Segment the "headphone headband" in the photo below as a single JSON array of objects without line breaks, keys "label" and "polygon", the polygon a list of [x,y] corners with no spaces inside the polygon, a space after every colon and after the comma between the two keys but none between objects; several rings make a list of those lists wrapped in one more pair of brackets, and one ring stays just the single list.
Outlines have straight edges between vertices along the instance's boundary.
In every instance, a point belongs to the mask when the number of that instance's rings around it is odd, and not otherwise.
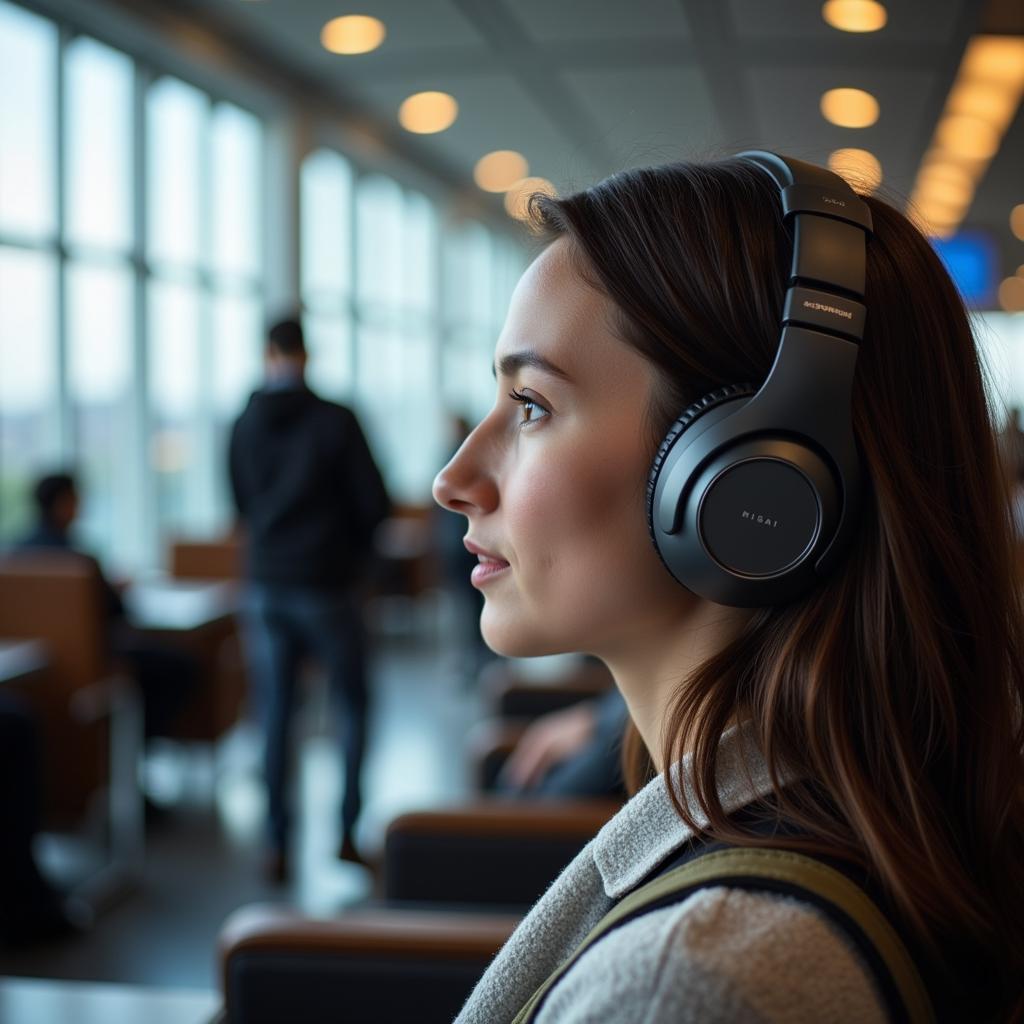
[{"label": "headphone headband", "polygon": [[870,210],[843,179],[827,169],[765,151],[747,151],[737,155],[769,175],[780,192],[783,218],[793,231],[793,252],[784,305],[780,343],[773,365],[761,389],[736,384],[705,397],[681,414],[660,446],[648,477],[647,521],[656,550],[673,576],[690,589],[721,604],[752,606],[785,603],[816,585],[835,563],[853,535],[858,517],[862,472],[852,429],[851,397],[854,372],[866,315],[864,304],[866,239],[872,228]]}]

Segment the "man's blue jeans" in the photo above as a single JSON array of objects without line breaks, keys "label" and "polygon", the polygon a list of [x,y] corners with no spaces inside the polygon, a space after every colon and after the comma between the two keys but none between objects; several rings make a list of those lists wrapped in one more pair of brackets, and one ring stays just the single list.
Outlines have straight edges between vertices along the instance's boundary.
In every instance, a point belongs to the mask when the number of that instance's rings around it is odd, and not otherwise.
[{"label": "man's blue jeans", "polygon": [[265,741],[265,776],[267,785],[270,841],[278,850],[286,850],[291,817],[287,791],[288,734],[297,673],[304,655],[313,655],[326,670],[344,755],[345,779],[341,816],[342,833],[349,836],[361,809],[361,771],[365,745],[368,698],[366,678],[366,638],[359,605],[349,592],[292,585],[251,584],[244,605],[246,649]]}]

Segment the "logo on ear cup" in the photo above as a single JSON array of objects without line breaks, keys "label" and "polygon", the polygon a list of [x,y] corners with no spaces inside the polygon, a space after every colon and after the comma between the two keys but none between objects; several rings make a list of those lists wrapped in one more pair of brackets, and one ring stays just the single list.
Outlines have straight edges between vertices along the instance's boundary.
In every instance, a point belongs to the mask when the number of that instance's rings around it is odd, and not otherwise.
[{"label": "logo on ear cup", "polygon": [[[776,458],[749,458],[727,465],[707,485],[701,497],[697,517],[699,536],[709,555],[726,570],[746,576],[771,576],[791,568],[809,552],[817,538],[821,519],[819,501],[815,489],[803,472],[791,463]],[[750,497],[768,496],[776,513],[770,516],[750,511]]]}]

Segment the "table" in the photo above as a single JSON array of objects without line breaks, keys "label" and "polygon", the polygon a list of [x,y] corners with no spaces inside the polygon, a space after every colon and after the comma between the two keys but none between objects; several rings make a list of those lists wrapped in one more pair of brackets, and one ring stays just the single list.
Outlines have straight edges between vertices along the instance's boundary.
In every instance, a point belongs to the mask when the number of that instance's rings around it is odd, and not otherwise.
[{"label": "table", "polygon": [[193,631],[234,615],[238,607],[238,588],[236,584],[226,581],[178,580],[169,578],[135,583],[128,587],[123,596],[127,616],[132,626],[148,632],[184,632]]},{"label": "table", "polygon": [[210,991],[147,988],[140,986],[103,983],[20,978],[0,978],[0,1023],[7,1024],[137,1024],[211,1024],[219,1018],[221,1001],[217,993]]},{"label": "table", "polygon": [[200,666],[199,690],[183,709],[173,726],[172,739],[214,742],[238,721],[247,689],[243,663],[237,635],[236,616],[240,602],[238,583],[221,580],[183,580],[168,577],[138,582],[127,588],[123,596],[128,622],[136,631],[156,644],[176,647],[194,655]]}]

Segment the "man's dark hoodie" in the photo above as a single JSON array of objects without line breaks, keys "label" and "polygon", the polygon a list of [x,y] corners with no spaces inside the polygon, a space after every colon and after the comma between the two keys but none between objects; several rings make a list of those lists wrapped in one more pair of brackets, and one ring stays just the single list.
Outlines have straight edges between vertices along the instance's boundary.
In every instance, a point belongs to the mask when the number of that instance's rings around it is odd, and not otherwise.
[{"label": "man's dark hoodie", "polygon": [[301,383],[293,387],[255,392],[234,427],[230,444],[230,475],[235,502],[247,539],[247,576],[251,581],[267,584],[295,584],[338,589],[352,584],[372,555],[372,533],[390,509],[387,493],[355,415],[348,409],[320,398]]}]

